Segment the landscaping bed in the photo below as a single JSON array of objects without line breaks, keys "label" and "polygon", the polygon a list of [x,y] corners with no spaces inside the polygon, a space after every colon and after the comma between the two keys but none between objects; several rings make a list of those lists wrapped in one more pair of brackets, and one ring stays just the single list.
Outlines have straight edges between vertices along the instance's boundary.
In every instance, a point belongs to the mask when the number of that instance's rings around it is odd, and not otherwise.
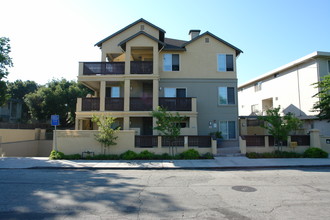
[{"label": "landscaping bed", "polygon": [[328,158],[328,153],[323,150],[319,148],[309,148],[303,153],[302,154],[294,152],[280,151],[268,152],[264,153],[260,153],[252,152],[246,153],[246,157],[251,158],[249,159],[268,158]]}]

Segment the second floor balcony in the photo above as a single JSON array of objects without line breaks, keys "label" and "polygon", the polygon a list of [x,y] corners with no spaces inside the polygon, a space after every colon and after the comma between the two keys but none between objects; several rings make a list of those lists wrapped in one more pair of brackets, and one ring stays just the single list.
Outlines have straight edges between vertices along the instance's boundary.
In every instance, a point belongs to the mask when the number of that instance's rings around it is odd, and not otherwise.
[{"label": "second floor balcony", "polygon": [[[125,74],[125,62],[84,62],[80,63],[80,75],[120,75]],[[130,74],[153,74],[153,61],[130,61]]]},{"label": "second floor balcony", "polygon": [[[159,106],[165,108],[169,111],[196,111],[196,98],[169,98],[159,97]],[[152,97],[131,97],[129,101],[129,111],[153,111],[153,101]],[[101,105],[100,98],[79,98],[78,100],[77,111],[100,111]],[[124,111],[124,98],[111,98],[107,97],[104,101],[104,111]]]}]

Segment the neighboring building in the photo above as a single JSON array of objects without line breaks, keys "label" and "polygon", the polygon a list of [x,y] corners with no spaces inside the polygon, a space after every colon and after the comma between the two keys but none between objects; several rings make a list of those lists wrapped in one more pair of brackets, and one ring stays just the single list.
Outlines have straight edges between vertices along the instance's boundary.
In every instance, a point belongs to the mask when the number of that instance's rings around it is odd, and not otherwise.
[{"label": "neighboring building", "polygon": [[13,99],[9,99],[7,103],[0,107],[0,122],[16,122],[20,120],[21,119],[22,111],[22,102],[21,100]]},{"label": "neighboring building", "polygon": [[248,82],[243,84],[238,87],[239,107],[239,113],[240,117],[260,115],[265,115],[266,110],[280,106],[283,113],[291,112],[304,121],[304,128],[305,132],[314,128],[320,130],[322,135],[330,135],[330,123],[318,120],[316,116],[318,113],[312,111],[314,104],[318,101],[318,97],[313,97],[319,90],[312,84],[321,80],[322,77],[330,73],[330,53],[317,51],[304,57],[267,73]]},{"label": "neighboring building", "polygon": [[151,117],[151,112],[161,106],[170,111],[177,112],[186,117],[185,122],[181,124],[182,128],[182,135],[207,135],[211,132],[221,130],[225,139],[224,146],[238,146],[238,119],[236,58],[242,51],[209,32],[201,34],[199,30],[190,30],[191,40],[187,41],[165,38],[165,31],[142,18],[95,44],[100,48],[102,53],[101,62],[80,62],[78,81],[94,91],[94,94],[86,98],[78,99],[76,117],[76,130],[96,129],[91,120],[92,115],[110,115],[117,118],[117,125],[124,130],[136,130],[138,135],[156,135],[157,133],[153,128],[155,124],[155,119]]}]

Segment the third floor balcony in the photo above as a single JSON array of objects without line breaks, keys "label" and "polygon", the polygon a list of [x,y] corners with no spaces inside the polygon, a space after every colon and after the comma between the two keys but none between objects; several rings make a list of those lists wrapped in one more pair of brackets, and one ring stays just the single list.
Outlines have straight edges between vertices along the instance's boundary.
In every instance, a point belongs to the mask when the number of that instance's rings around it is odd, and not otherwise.
[{"label": "third floor balcony", "polygon": [[[125,62],[84,62],[80,63],[80,75],[120,75],[125,74]],[[153,72],[153,61],[130,61],[130,74],[152,74]]]}]

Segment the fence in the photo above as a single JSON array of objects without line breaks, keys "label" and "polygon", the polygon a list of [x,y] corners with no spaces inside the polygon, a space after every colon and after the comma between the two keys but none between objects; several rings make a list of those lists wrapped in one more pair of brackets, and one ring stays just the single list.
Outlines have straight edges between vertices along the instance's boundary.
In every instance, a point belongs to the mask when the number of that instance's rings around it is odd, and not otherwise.
[{"label": "fence", "polygon": [[[58,150],[66,154],[80,154],[85,151],[94,152],[94,154],[110,153],[111,154],[120,154],[130,150],[134,151],[138,153],[143,151],[148,150],[157,154],[169,153],[169,140],[160,136],[136,136],[134,130],[122,130],[117,133],[118,138],[116,139],[117,144],[106,149],[103,148],[95,139],[95,134],[99,131],[75,130],[56,131]],[[178,154],[189,149],[196,149],[201,154],[210,153],[217,154],[216,140],[211,140],[211,136],[180,136],[176,142],[174,142],[178,149]]]}]

